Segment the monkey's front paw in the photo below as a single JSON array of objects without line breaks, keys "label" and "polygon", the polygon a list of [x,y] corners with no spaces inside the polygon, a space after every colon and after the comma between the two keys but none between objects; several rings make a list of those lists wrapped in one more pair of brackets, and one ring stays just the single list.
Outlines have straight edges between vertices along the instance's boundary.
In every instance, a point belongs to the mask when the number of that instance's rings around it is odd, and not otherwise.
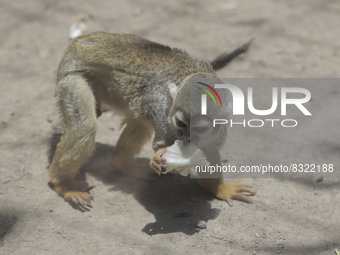
[{"label": "monkey's front paw", "polygon": [[225,200],[228,204],[229,206],[233,206],[233,204],[232,199],[233,199],[250,203],[253,203],[249,196],[245,195],[244,192],[248,193],[253,196],[257,194],[256,193],[250,185],[244,184],[238,181],[237,181],[227,184],[224,183],[219,186],[217,192],[216,197],[220,199]]},{"label": "monkey's front paw", "polygon": [[166,160],[165,156],[164,158],[163,156],[167,148],[168,147],[166,147],[158,150],[153,156],[153,157],[150,162],[150,167],[159,174],[166,171],[167,165],[165,164]]},{"label": "monkey's front paw", "polygon": [[77,205],[79,205],[86,206],[91,204],[91,200],[93,200],[93,196],[86,192],[70,191],[64,194],[64,196],[65,200],[71,202],[71,201]]},{"label": "monkey's front paw", "polygon": [[93,198],[90,194],[85,191],[87,191],[95,187],[95,185],[91,183],[87,183],[79,181],[67,180],[65,181],[61,181],[56,184],[53,185],[55,190],[61,195],[63,196],[66,201],[75,203],[76,205],[80,205],[85,206],[90,205]]}]

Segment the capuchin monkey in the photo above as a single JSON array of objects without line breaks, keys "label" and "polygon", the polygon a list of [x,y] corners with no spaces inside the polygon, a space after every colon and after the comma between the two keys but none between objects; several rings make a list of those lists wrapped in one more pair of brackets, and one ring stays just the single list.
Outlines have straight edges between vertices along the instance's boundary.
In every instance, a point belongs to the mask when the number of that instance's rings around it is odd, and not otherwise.
[{"label": "capuchin monkey", "polygon": [[[194,58],[184,51],[156,43],[132,34],[113,34],[100,32],[76,38],[70,43],[59,65],[57,75],[57,85],[55,91],[63,134],[56,150],[49,172],[50,182],[53,188],[66,200],[82,206],[88,206],[94,198],[87,192],[95,185],[75,180],[77,173],[93,154],[95,147],[95,136],[97,128],[97,120],[103,109],[111,109],[124,117],[122,124],[125,127],[111,156],[111,161],[115,169],[138,178],[147,179],[152,167],[158,173],[167,168],[164,153],[167,147],[172,145],[177,139],[189,142],[191,138],[206,153],[207,159],[211,164],[220,164],[219,150],[225,140],[226,128],[222,127],[217,131],[207,124],[207,120],[198,117],[200,113],[199,107],[190,104],[190,87],[199,85],[197,80],[204,79],[211,82],[210,86],[224,83],[216,77],[214,71],[223,67],[240,54],[246,52],[251,42],[228,54],[223,54],[210,63]],[[232,198],[253,203],[243,192],[256,195],[251,186],[236,182],[225,185],[222,175],[218,178],[200,178],[199,183],[218,198],[224,200],[232,207]],[[152,137],[155,132],[153,143],[154,155],[149,164],[141,164],[133,162],[135,155],[139,153],[145,143]],[[226,112],[222,108],[212,114],[213,118],[224,118]]]}]

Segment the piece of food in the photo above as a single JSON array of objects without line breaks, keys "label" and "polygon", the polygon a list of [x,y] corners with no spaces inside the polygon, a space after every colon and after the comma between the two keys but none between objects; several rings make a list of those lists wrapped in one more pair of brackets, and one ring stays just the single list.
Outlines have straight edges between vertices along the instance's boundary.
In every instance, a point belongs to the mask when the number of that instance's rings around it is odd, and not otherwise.
[{"label": "piece of food", "polygon": [[196,165],[203,166],[209,166],[210,164],[206,159],[205,153],[198,148],[198,147],[193,144],[184,145],[183,141],[177,140],[172,146],[168,147],[166,151],[163,156],[167,159],[166,162],[167,168],[165,172],[162,172],[163,175],[174,170],[178,171],[181,175],[186,176],[190,173],[190,169]]}]

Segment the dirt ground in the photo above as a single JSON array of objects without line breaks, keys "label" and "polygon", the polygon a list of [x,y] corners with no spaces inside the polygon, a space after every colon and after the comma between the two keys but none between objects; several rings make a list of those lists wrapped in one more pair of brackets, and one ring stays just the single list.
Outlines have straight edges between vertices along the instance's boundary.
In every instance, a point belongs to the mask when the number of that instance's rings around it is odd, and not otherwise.
[{"label": "dirt ground", "polygon": [[[63,200],[48,185],[48,170],[58,138],[53,131],[58,122],[53,95],[56,68],[69,41],[68,30],[80,12],[88,15],[89,32],[100,31],[137,34],[151,40],[186,50],[195,57],[210,60],[223,52],[232,50],[252,38],[256,38],[248,53],[239,58],[218,73],[221,78],[283,78],[313,78],[340,77],[340,0],[256,0],[184,0],[157,1],[153,0],[129,1],[104,0],[100,1],[30,0],[0,0],[0,234],[0,254],[235,254],[335,254],[334,250],[340,247],[340,202],[339,179],[331,178],[318,182],[316,178],[295,180],[263,178],[241,180],[252,185],[257,192],[252,205],[235,201],[233,208],[200,189],[194,180],[178,176],[162,176],[154,183],[135,180],[114,170],[108,161],[108,156],[114,147],[120,132],[118,120],[108,112],[99,118],[99,129],[96,139],[96,154],[82,170],[86,178],[97,185],[91,192],[95,199],[89,210],[79,210]],[[320,136],[320,143],[307,143],[286,156],[298,157],[310,152],[330,163],[339,163],[340,147],[340,121],[338,113],[339,89],[319,89],[318,116],[332,116],[332,122],[325,121],[312,130]],[[227,144],[239,144],[228,148],[229,155],[224,156],[231,162],[241,160],[250,164],[261,164],[258,154],[279,156],[277,150],[269,150],[258,146],[267,139],[264,133],[260,139],[251,134],[243,135],[230,132]],[[139,157],[151,158],[152,151],[148,144]],[[301,160],[311,160],[306,156],[301,156]]]}]

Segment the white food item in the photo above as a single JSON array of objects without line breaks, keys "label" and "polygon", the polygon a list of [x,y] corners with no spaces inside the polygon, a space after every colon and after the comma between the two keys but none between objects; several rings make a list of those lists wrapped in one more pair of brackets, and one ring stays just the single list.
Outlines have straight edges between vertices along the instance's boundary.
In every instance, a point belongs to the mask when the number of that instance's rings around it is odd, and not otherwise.
[{"label": "white food item", "polygon": [[163,156],[167,159],[166,163],[167,167],[166,171],[161,173],[165,174],[174,170],[178,171],[181,175],[186,176],[190,173],[190,167],[196,165],[205,166],[209,166],[210,164],[206,159],[205,153],[198,148],[198,147],[193,144],[189,144],[184,147],[183,141],[177,140],[172,146],[168,147],[166,151]]},{"label": "white food item", "polygon": [[77,22],[73,23],[70,27],[69,32],[69,37],[70,39],[74,39],[87,33],[88,25],[87,27],[87,22],[86,22],[89,17],[90,16],[84,13],[80,13],[77,18]]},{"label": "white food item", "polygon": [[69,33],[69,37],[70,39],[74,39],[85,34],[87,30],[87,25],[85,21],[79,21],[74,23],[70,26]]}]

